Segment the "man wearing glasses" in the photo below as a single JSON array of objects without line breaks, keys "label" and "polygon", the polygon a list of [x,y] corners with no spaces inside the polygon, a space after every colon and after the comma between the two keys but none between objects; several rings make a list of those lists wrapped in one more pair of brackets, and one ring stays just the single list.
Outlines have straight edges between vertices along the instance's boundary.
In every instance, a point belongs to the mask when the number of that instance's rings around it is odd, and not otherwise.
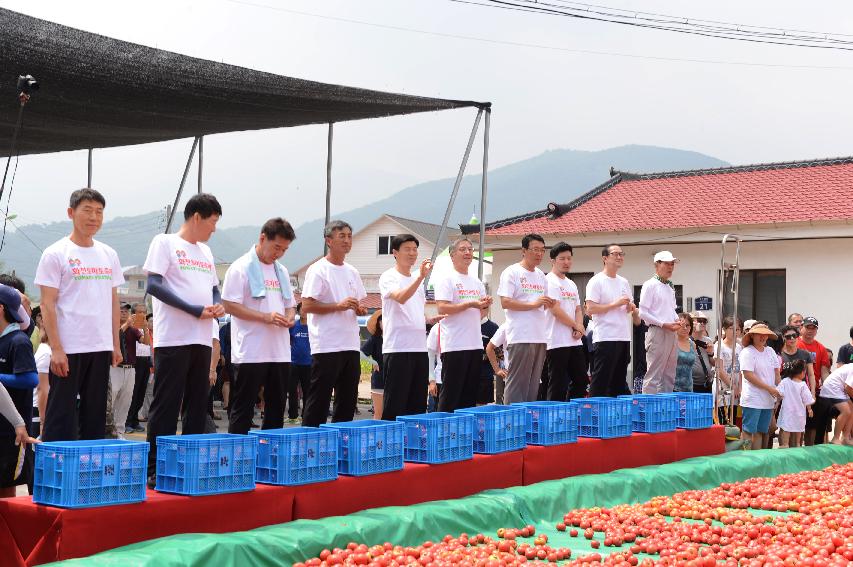
[{"label": "man wearing glasses", "polygon": [[545,245],[543,237],[537,234],[528,234],[522,238],[522,257],[520,262],[510,265],[502,272],[497,292],[506,315],[509,365],[504,392],[504,400],[506,404],[536,400],[545,359],[547,338],[546,328],[547,324],[546,310],[554,306],[556,299],[546,296],[547,282],[545,275],[538,267],[544,257]]},{"label": "man wearing glasses", "polygon": [[630,393],[627,384],[627,368],[630,358],[631,324],[640,325],[639,310],[632,300],[631,287],[628,281],[617,273],[624,263],[625,254],[618,244],[610,244],[602,248],[603,270],[591,278],[587,285],[586,296],[586,312],[592,317],[594,324],[593,341],[595,348],[590,386],[590,396],[616,396]]}]

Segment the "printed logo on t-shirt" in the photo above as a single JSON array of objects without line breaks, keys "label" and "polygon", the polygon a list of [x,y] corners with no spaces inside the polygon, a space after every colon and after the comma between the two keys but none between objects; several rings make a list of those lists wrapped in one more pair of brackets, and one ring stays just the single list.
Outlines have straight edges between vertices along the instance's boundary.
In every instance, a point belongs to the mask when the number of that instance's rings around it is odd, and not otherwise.
[{"label": "printed logo on t-shirt", "polygon": [[528,282],[526,276],[520,276],[520,284],[521,292],[526,295],[542,295],[545,293],[545,289],[544,285],[538,283],[532,282]]},{"label": "printed logo on t-shirt", "polygon": [[271,291],[280,292],[281,288],[279,281],[276,279],[271,280],[266,278],[264,282],[265,283],[265,287],[267,291]]},{"label": "printed logo on t-shirt", "polygon": [[479,300],[481,295],[480,289],[474,289],[466,290],[462,284],[457,284],[457,294],[460,301],[473,300]]},{"label": "printed logo on t-shirt", "polygon": [[183,271],[196,271],[208,273],[213,273],[213,265],[210,263],[205,261],[192,259],[187,257],[187,254],[184,250],[178,249],[175,251],[177,258],[178,268]]},{"label": "printed logo on t-shirt", "polygon": [[560,300],[578,300],[578,295],[574,291],[563,288],[560,288]]},{"label": "printed logo on t-shirt", "polygon": [[94,280],[111,280],[113,271],[111,267],[83,266],[82,261],[78,258],[67,258],[72,276],[75,281]]}]

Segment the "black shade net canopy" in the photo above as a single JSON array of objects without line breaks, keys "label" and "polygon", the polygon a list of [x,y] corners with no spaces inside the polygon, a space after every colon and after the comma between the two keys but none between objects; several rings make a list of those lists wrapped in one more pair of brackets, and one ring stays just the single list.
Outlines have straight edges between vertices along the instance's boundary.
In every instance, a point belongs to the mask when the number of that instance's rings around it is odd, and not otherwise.
[{"label": "black shade net canopy", "polygon": [[[489,108],[489,103],[411,96],[302,80],[196,58],[113,39],[0,8],[0,140],[11,140],[18,113],[16,77],[32,74],[41,86],[26,106],[21,133],[14,153],[22,155],[141,144],[220,133],[319,124],[467,107]],[[7,157],[10,148],[3,142],[0,156]]]}]

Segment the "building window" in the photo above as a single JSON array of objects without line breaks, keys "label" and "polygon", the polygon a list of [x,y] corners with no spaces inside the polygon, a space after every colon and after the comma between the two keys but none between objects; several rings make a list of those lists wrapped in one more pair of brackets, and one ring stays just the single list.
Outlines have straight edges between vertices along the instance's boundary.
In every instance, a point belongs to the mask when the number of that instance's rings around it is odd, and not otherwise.
[{"label": "building window", "polygon": [[[771,270],[745,270],[741,269],[739,273],[738,314],[741,321],[752,319],[768,322],[769,326],[774,329],[786,324],[786,273],[785,269]],[[734,297],[732,291],[732,271],[727,270],[725,274],[725,290],[723,310],[724,314],[732,314],[734,307]]]},{"label": "building window", "polygon": [[[674,287],[676,299],[676,313],[680,313],[684,311],[683,286],[684,285],[674,284]],[[633,286],[634,292],[634,302],[639,308],[640,294],[642,286],[640,285]],[[688,311],[693,310],[689,309]]]},{"label": "building window", "polygon": [[391,240],[393,239],[393,235],[391,236],[385,235],[387,236],[378,236],[378,255],[391,255]]},{"label": "building window", "polygon": [[138,280],[137,283],[137,289],[140,290],[144,290],[145,288],[145,281],[143,280]]}]

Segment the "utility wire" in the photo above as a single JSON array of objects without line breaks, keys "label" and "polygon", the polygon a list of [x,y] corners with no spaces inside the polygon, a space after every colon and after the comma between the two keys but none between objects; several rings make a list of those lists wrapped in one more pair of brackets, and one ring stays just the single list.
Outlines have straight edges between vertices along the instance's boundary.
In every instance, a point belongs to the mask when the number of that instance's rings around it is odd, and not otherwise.
[{"label": "utility wire", "polygon": [[587,55],[605,56],[654,61],[756,67],[807,70],[831,70],[852,71],[853,67],[836,65],[800,65],[694,58],[643,55],[631,53],[596,50],[577,49],[536,43],[503,40],[467,35],[447,33],[395,25],[383,24],[368,21],[321,14],[289,9],[246,0],[223,0],[229,3],[280,12],[315,18],[395,31],[412,33],[435,37],[448,38],[498,45],[528,48]]},{"label": "utility wire", "polygon": [[828,33],[823,37],[796,35],[790,35],[785,32],[750,31],[747,26],[731,28],[694,23],[688,18],[666,20],[649,18],[631,17],[610,12],[593,11],[588,9],[583,10],[542,0],[449,0],[452,2],[488,8],[523,12],[601,22],[706,37],[764,44],[848,51],[853,51],[853,41],[830,37]]},{"label": "utility wire", "polygon": [[550,1],[569,6],[579,6],[586,9],[593,8],[619,12],[636,17],[640,15],[672,19],[676,19],[681,21],[688,20],[692,22],[697,22],[714,24],[726,26],[735,26],[739,28],[743,28],[760,29],[786,33],[803,33],[818,36],[826,36],[849,37],[853,38],[853,34],[847,34],[832,32],[823,32],[790,28],[786,28],[772,27],[748,24],[742,24],[717,20],[711,20],[696,18],[686,18],[659,13],[638,11],[620,8],[616,8],[595,4],[577,2],[566,0],[552,0]]}]

